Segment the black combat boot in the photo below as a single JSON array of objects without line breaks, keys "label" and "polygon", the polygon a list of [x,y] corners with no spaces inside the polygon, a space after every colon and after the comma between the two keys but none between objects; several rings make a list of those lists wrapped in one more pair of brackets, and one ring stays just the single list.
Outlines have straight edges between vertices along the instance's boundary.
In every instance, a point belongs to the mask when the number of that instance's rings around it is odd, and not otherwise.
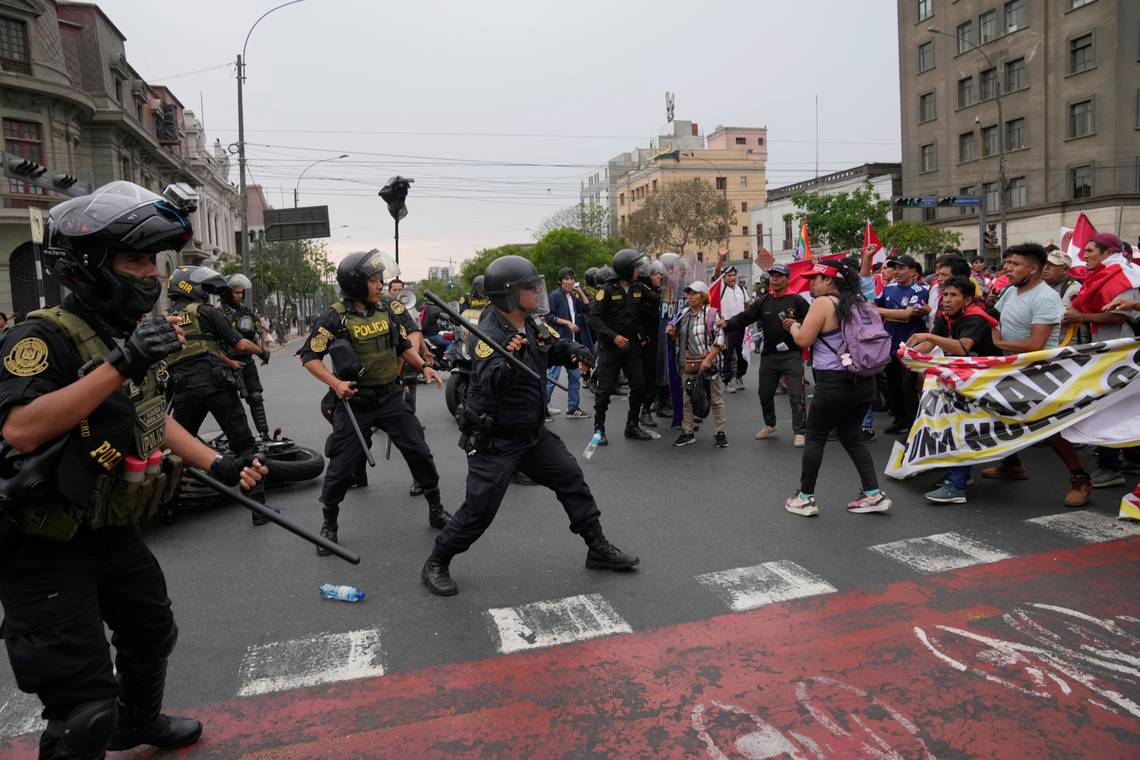
[{"label": "black combat boot", "polygon": [[409,490],[409,496],[413,497],[425,494],[425,492],[423,488],[417,481],[413,480],[411,486]]},{"label": "black combat boot", "polygon": [[624,432],[624,437],[628,439],[643,441],[653,440],[652,436],[634,422],[628,422]]},{"label": "black combat boot", "polygon": [[139,662],[121,652],[116,661],[120,686],[118,726],[107,745],[108,750],[121,751],[144,745],[165,749],[185,747],[197,741],[202,733],[202,724],[195,719],[161,714],[166,671],[166,659],[149,662]]},{"label": "black combat boot", "polygon": [[643,427],[655,428],[659,426],[650,408],[646,408],[642,413],[640,419],[640,426]]},{"label": "black combat boot", "polygon": [[[322,510],[324,521],[320,531],[320,535],[333,543],[338,543],[338,525],[337,518],[339,514],[339,505],[323,505]],[[327,556],[331,555],[331,551],[317,545],[316,550],[317,556]]]},{"label": "black combat boot", "polygon": [[421,579],[431,593],[441,596],[451,596],[457,594],[458,588],[456,584],[451,578],[449,572],[449,565],[451,557],[443,555],[437,550],[433,550],[423,567],[421,573]]},{"label": "black combat boot", "polygon": [[610,543],[605,537],[600,524],[596,523],[581,534],[588,547],[586,562],[586,567],[592,569],[627,570],[639,564],[639,558],[633,555],[622,552]]},{"label": "black combat boot", "polygon": [[438,487],[423,491],[428,504],[428,508],[429,523],[432,528],[438,529],[442,529],[447,523],[451,519],[452,515],[444,509],[441,502],[440,491]]},{"label": "black combat boot", "polygon": [[260,393],[251,395],[247,400],[250,410],[252,418],[261,440],[267,441],[271,439],[267,420],[267,416],[263,399]]}]

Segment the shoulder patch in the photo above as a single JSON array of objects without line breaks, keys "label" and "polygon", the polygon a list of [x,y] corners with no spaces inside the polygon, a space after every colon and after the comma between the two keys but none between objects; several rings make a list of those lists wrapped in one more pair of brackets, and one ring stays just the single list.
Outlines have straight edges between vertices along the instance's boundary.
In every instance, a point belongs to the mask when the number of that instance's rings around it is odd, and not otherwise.
[{"label": "shoulder patch", "polygon": [[398,316],[403,314],[406,312],[406,308],[402,302],[393,299],[389,304],[389,308],[393,314]]},{"label": "shoulder patch", "polygon": [[327,333],[323,328],[319,328],[317,333],[309,340],[309,349],[315,352],[321,353],[327,350],[329,337]]},{"label": "shoulder patch", "polygon": [[21,377],[30,377],[41,373],[48,368],[48,346],[41,338],[29,337],[19,341],[15,345],[3,359],[4,367],[10,374]]},{"label": "shoulder patch", "polygon": [[603,301],[605,297],[604,289],[599,289],[596,293],[595,297],[598,302]]},{"label": "shoulder patch", "polygon": [[559,339],[561,338],[560,334],[552,325],[546,324],[547,329],[554,338]]},{"label": "shoulder patch", "polygon": [[486,342],[480,340],[475,347],[475,354],[477,358],[486,359],[493,355],[494,351]]}]

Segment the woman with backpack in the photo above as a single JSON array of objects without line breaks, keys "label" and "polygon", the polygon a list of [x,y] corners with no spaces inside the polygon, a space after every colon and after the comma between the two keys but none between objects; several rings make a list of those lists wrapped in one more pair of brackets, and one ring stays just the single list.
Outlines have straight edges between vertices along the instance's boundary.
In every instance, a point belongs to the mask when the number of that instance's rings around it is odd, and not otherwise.
[{"label": "woman with backpack", "polygon": [[848,505],[848,511],[854,513],[886,512],[892,503],[879,487],[872,456],[860,437],[860,427],[868,405],[875,396],[875,376],[889,360],[891,344],[876,310],[863,297],[857,272],[838,262],[816,263],[808,275],[813,302],[801,325],[793,319],[785,320],[784,327],[800,347],[811,347],[813,373],[816,385],[806,422],[806,446],[803,454],[800,489],[784,502],[786,510],[803,516],[818,515],[815,487],[829,433],[836,428],[840,442],[858,471],[862,488],[858,498]]}]

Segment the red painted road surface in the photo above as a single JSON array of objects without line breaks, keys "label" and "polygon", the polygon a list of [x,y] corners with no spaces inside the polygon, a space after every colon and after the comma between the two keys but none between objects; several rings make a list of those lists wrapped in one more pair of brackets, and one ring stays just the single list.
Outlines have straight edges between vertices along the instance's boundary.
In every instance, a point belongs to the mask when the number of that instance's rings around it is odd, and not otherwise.
[{"label": "red painted road surface", "polygon": [[[226,702],[192,711],[207,724],[203,741],[177,756],[200,758],[675,758],[924,758],[1139,758],[1140,750],[1140,538],[983,565],[919,581],[893,583],[880,593],[856,592],[828,595],[671,627],[462,664],[446,665],[366,680]],[[0,748],[4,758],[33,746],[26,739]]]}]

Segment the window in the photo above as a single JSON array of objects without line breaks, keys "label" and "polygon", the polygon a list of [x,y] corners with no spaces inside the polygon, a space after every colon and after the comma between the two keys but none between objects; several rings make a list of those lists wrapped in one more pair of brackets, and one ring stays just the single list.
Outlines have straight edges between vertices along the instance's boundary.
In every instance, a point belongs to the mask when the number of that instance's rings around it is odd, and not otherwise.
[{"label": "window", "polygon": [[1092,32],[1073,39],[1069,43],[1069,73],[1074,74],[1093,68],[1095,64],[1094,47],[1094,37]]},{"label": "window", "polygon": [[727,189],[727,177],[715,177],[715,189],[723,191]]},{"label": "window", "polygon": [[1094,0],[1069,0],[1069,8],[1074,9],[1090,4]]},{"label": "window", "polygon": [[1004,4],[1006,32],[1013,32],[1025,27],[1027,24],[1026,17],[1025,4],[1024,0],[1012,0]]},{"label": "window", "polygon": [[974,25],[972,20],[961,24],[957,28],[957,53],[961,54],[971,49],[976,46],[974,30]]},{"label": "window", "polygon": [[920,95],[919,100],[919,122],[922,123],[936,119],[936,103],[934,93],[931,92]]},{"label": "window", "polygon": [[759,145],[764,145],[764,137],[758,137],[757,140]]},{"label": "window", "polygon": [[1018,119],[1012,120],[1006,122],[1006,150],[1019,150],[1027,147],[1026,126],[1026,121],[1023,117]]},{"label": "window", "polygon": [[996,155],[1000,152],[1000,148],[998,127],[996,126],[983,127],[981,131],[982,137],[982,153],[983,157],[987,157]]},{"label": "window", "polygon": [[[3,119],[4,148],[7,152],[42,165],[44,161],[43,154],[42,129],[40,123],[8,119]],[[26,195],[47,195],[44,189],[20,180],[9,179],[9,193]]]},{"label": "window", "polygon": [[[960,187],[959,194],[961,196],[968,196],[976,194],[977,188],[973,186]],[[967,215],[975,209],[965,206],[959,207],[960,215],[963,216]]]},{"label": "window", "polygon": [[744,137],[736,137],[735,140],[735,144],[738,145],[745,145],[746,143],[746,138]]},{"label": "window", "polygon": [[764,231],[763,224],[756,224],[756,235],[762,246],[762,243],[764,235]]},{"label": "window", "polygon": [[741,235],[746,238],[749,234],[749,229],[746,225],[741,227]]},{"label": "window", "polygon": [[985,198],[986,208],[991,211],[999,208],[1000,202],[999,184],[996,182],[989,182],[982,185],[982,192]]},{"label": "window", "polygon": [[998,79],[996,69],[991,68],[981,72],[979,78],[980,100],[988,100],[997,97],[998,93]]},{"label": "window", "polygon": [[1005,86],[1006,92],[1012,92],[1028,87],[1025,58],[1019,58],[1005,63]]},{"label": "window", "polygon": [[963,108],[974,104],[974,96],[973,77],[968,77],[958,81],[958,107]]},{"label": "window", "polygon": [[739,181],[740,187],[745,188],[748,186],[748,177],[743,175],[739,177]]},{"label": "window", "polygon": [[652,180],[652,192],[656,192],[657,190],[658,181],[656,179]]},{"label": "window", "polygon": [[934,49],[934,45],[931,40],[920,45],[918,49],[919,67],[919,73],[924,72],[933,68],[935,64]]},{"label": "window", "polygon": [[144,113],[144,103],[140,100],[135,100],[135,114],[136,118],[140,124],[145,124]]},{"label": "window", "polygon": [[30,61],[27,27],[25,22],[8,18],[0,18],[0,68],[7,72],[30,75],[32,73]]},{"label": "window", "polygon": [[617,205],[624,205],[625,197],[625,193],[619,193],[619,204]]},{"label": "window", "polygon": [[1068,137],[1075,138],[1092,134],[1094,130],[1094,120],[1093,101],[1091,99],[1069,104]]},{"label": "window", "polygon": [[741,212],[747,212],[748,210],[748,205],[747,201],[743,201],[742,203],[741,201]]},{"label": "window", "polygon": [[932,172],[937,170],[936,147],[934,143],[921,146],[921,172]]},{"label": "window", "polygon": [[937,217],[937,207],[922,207],[922,217],[923,221],[935,221]]},{"label": "window", "polygon": [[975,160],[978,158],[977,153],[977,141],[974,132],[970,132],[959,135],[959,154],[958,161],[961,163]]},{"label": "window", "polygon": [[979,18],[980,40],[983,44],[996,38],[1000,35],[999,25],[997,11],[993,10],[982,14]]},{"label": "window", "polygon": [[933,0],[917,0],[918,18],[920,22],[933,16]]},{"label": "window", "polygon": [[1009,180],[1009,199],[1011,208],[1021,208],[1027,206],[1027,183],[1025,177],[1016,177]]},{"label": "window", "polygon": [[789,250],[793,248],[792,228],[792,224],[791,220],[785,220],[783,248],[785,250]]},{"label": "window", "polygon": [[1091,198],[1093,193],[1093,168],[1090,164],[1073,168],[1070,172],[1071,193],[1073,200]]}]

